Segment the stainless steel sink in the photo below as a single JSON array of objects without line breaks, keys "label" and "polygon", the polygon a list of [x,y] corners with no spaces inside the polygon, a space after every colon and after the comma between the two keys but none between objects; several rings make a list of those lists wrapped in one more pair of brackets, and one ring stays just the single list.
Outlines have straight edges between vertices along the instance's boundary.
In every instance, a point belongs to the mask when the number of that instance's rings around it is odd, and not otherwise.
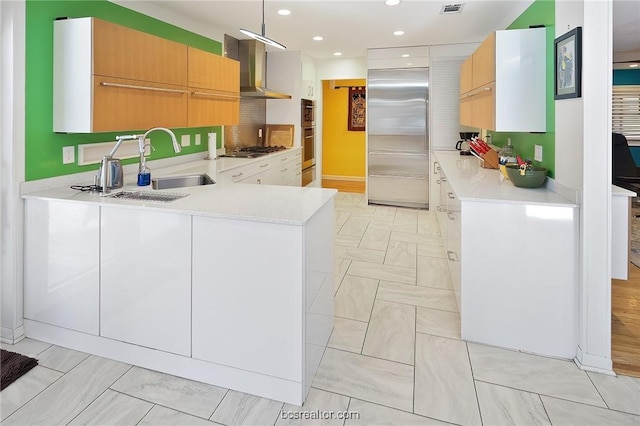
[{"label": "stainless steel sink", "polygon": [[186,187],[205,185],[215,184],[212,178],[205,174],[195,174],[191,175],[177,176],[166,177],[152,178],[152,189],[166,189]]}]

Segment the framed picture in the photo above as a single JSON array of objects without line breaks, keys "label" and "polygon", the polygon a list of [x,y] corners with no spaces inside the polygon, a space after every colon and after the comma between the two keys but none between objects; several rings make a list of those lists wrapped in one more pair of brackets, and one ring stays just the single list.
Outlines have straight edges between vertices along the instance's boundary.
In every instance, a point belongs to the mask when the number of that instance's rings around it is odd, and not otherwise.
[{"label": "framed picture", "polygon": [[554,44],[555,70],[554,99],[559,99],[576,98],[581,97],[581,52],[582,48],[581,35],[581,27],[577,27],[572,30],[555,39]]},{"label": "framed picture", "polygon": [[365,131],[366,125],[366,87],[349,87],[349,96],[348,119],[348,131]]}]

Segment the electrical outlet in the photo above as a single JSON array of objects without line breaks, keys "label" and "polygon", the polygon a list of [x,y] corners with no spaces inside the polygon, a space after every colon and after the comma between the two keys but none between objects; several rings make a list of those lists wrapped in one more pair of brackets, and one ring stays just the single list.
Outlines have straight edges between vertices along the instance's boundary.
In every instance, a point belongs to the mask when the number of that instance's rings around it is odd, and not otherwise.
[{"label": "electrical outlet", "polygon": [[543,150],[542,146],[539,145],[535,145],[534,158],[535,161],[543,161]]},{"label": "electrical outlet", "polygon": [[185,135],[182,135],[181,138],[181,145],[182,147],[186,147],[190,146],[191,143],[189,134]]},{"label": "electrical outlet", "polygon": [[195,137],[195,145],[201,145],[201,136],[200,134],[196,134]]},{"label": "electrical outlet", "polygon": [[75,147],[73,146],[65,146],[67,147],[63,147],[63,152],[62,150],[63,156],[63,164],[70,164],[75,162]]}]

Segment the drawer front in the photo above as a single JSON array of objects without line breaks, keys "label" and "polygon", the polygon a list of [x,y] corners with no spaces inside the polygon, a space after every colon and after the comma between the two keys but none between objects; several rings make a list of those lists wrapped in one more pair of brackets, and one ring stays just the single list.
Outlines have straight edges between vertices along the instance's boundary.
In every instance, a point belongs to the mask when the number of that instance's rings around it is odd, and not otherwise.
[{"label": "drawer front", "polygon": [[397,177],[387,176],[383,177],[375,176],[370,176],[368,182],[368,197],[370,201],[386,201],[410,203],[428,204],[429,199],[428,195],[429,187],[429,182],[428,178],[417,178]]},{"label": "drawer front", "polygon": [[428,177],[429,173],[429,153],[409,153],[387,152],[369,152],[368,159],[369,176],[386,175],[396,175],[416,177],[421,178]]}]

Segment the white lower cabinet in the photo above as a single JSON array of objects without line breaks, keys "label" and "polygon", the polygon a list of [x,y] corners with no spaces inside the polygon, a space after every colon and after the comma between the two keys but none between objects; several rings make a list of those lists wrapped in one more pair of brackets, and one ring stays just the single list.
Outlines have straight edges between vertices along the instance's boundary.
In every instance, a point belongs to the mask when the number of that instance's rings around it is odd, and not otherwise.
[{"label": "white lower cabinet", "polygon": [[101,283],[100,302],[101,336],[142,346],[188,356],[190,355],[191,305],[191,218],[189,215],[133,209],[102,207],[102,232],[100,242]]},{"label": "white lower cabinet", "polygon": [[[303,238],[303,227],[245,221],[230,220],[193,216],[193,304],[192,357],[199,359],[298,382],[303,381],[303,332],[304,319],[303,290],[304,277]],[[218,240],[226,244],[216,244]]]},{"label": "white lower cabinet", "polygon": [[277,152],[261,159],[248,164],[221,171],[217,175],[216,181],[220,183],[244,183],[293,186],[301,186],[301,148],[295,148],[289,150]]},{"label": "white lower cabinet", "polygon": [[575,356],[577,348],[579,252],[579,210],[577,206],[546,189],[515,188],[509,181],[502,180],[498,171],[480,168],[475,159],[461,159],[457,153],[437,153],[441,167],[440,176],[440,212],[438,217],[444,238],[451,278],[461,317],[461,337],[468,341],[544,355],[571,359]]},{"label": "white lower cabinet", "polygon": [[461,297],[461,263],[462,259],[461,234],[461,204],[453,189],[444,175],[441,183],[441,194],[440,205],[444,206],[441,218],[447,230],[442,234],[446,239],[445,246],[452,283],[459,311],[462,312]]},{"label": "white lower cabinet", "polygon": [[25,200],[24,313],[25,318],[82,332],[97,335],[99,331],[99,264],[100,210],[98,206],[34,199]]}]

